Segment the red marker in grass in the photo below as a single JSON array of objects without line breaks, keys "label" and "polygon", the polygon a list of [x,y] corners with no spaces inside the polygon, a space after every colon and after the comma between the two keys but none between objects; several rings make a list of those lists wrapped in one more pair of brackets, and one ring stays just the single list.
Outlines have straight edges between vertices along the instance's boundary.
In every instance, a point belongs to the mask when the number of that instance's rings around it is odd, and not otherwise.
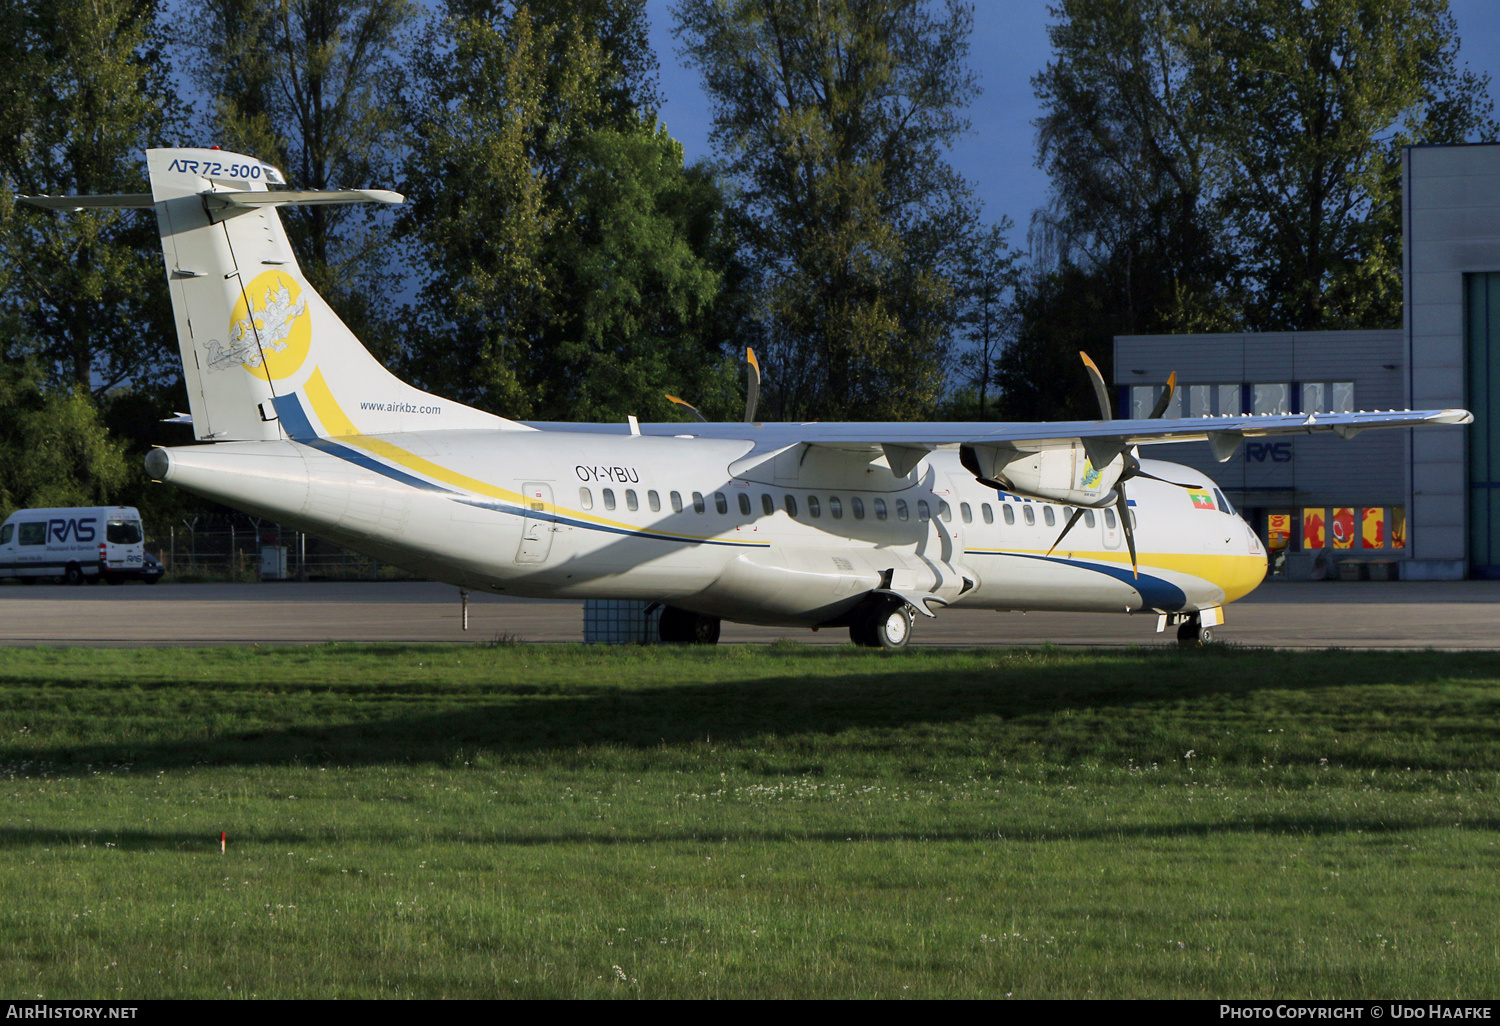
[{"label": "red marker in grass", "polygon": [[226,843],[226,833],[223,831],[221,831],[221,855],[225,853]]}]

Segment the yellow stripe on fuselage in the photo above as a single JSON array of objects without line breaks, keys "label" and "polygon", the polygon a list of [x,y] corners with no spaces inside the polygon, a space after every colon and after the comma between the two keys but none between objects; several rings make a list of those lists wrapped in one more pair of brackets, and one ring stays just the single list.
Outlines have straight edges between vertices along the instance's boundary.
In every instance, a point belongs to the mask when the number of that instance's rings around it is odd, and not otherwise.
[{"label": "yellow stripe on fuselage", "polygon": [[[343,411],[331,393],[319,368],[315,368],[304,386],[305,393],[324,429],[332,438],[357,446],[407,469],[475,494],[508,502],[523,507],[534,501],[516,492],[487,483],[442,466],[382,439],[362,434]],[[579,510],[543,503],[543,512],[664,539],[697,542],[722,541],[715,536],[698,536],[667,532],[604,518]],[[721,539],[747,547],[769,547],[769,542],[749,542],[732,539]]]},{"label": "yellow stripe on fuselage", "polygon": [[[1226,553],[1212,554],[1139,552],[1138,565],[1141,571],[1164,570],[1199,578],[1222,590],[1225,594],[1224,603],[1232,602],[1250,593],[1265,579],[1266,561],[1263,555]],[[1072,551],[1065,553],[1055,552],[1052,556],[1130,567],[1129,555],[1118,550],[1096,551]],[[968,548],[967,553],[993,555],[1047,556],[1046,550],[987,548]]]}]

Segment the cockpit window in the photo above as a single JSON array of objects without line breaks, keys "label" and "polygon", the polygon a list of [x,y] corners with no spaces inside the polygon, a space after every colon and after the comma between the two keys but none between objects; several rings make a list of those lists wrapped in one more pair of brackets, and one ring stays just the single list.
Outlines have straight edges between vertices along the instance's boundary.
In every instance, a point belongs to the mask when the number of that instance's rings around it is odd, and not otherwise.
[{"label": "cockpit window", "polygon": [[1220,490],[1216,486],[1213,490],[1219,510],[1226,514],[1233,515],[1234,511],[1227,499]]}]

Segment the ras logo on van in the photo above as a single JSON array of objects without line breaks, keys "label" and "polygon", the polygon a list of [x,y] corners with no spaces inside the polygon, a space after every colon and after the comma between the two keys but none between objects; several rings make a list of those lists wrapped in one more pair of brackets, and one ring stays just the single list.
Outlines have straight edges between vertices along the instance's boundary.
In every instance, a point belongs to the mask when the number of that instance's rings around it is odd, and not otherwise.
[{"label": "ras logo on van", "polygon": [[61,543],[68,542],[70,533],[75,542],[93,542],[96,537],[96,528],[94,522],[90,520],[68,519],[51,519],[49,523],[49,534],[52,540]]}]

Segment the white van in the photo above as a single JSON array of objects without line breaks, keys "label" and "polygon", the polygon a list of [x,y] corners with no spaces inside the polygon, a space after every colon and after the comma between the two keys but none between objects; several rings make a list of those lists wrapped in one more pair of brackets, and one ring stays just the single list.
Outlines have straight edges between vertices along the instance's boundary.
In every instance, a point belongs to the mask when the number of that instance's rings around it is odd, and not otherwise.
[{"label": "white van", "polygon": [[116,584],[132,578],[148,579],[140,515],[135,508],[120,506],[17,510],[0,527],[0,577],[16,577],[28,584],[44,578],[74,584],[106,580]]}]

